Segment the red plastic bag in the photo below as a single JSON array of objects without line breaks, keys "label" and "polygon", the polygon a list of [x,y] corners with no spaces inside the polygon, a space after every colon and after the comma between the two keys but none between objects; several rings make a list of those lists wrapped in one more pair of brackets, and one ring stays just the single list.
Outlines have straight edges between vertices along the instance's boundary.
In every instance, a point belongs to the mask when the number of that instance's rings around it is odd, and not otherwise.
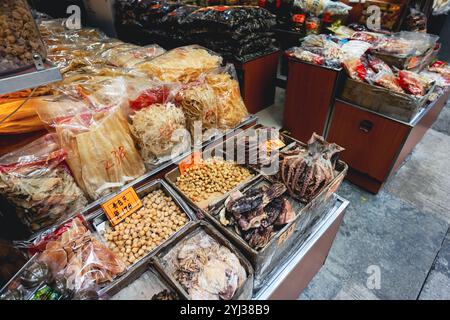
[{"label": "red plastic bag", "polygon": [[367,69],[362,62],[361,58],[349,58],[351,59],[343,60],[342,64],[347,73],[349,77],[355,80],[361,81],[365,81],[367,76]]}]

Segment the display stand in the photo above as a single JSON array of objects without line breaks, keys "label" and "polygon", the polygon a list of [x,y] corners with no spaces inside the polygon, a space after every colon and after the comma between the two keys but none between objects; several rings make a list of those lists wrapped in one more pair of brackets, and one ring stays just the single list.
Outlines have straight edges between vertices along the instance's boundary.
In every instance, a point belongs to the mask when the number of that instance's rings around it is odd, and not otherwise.
[{"label": "display stand", "polygon": [[253,114],[274,104],[275,98],[275,94],[277,79],[277,70],[280,53],[278,50],[274,52],[245,62],[229,61],[234,64],[238,75],[243,99],[248,111]]},{"label": "display stand", "polygon": [[341,69],[333,69],[289,58],[289,66],[283,125],[283,129],[289,131],[291,136],[301,141],[308,141],[311,136],[314,132],[321,135],[325,135],[333,101],[339,85],[341,81]]},{"label": "display stand", "polygon": [[290,300],[297,299],[323,265],[327,257],[340,226],[348,206],[349,202],[343,198],[337,197],[334,207],[328,212],[323,220],[317,225],[312,233],[302,246],[290,254],[279,266],[269,279],[262,289],[256,292],[253,299],[258,300]]},{"label": "display stand", "polygon": [[425,108],[409,123],[400,121],[344,101],[337,99],[334,106],[334,110],[330,122],[330,127],[326,140],[335,142],[346,149],[341,155],[342,160],[349,164],[348,180],[364,189],[376,194],[391,175],[398,170],[406,158],[420,141],[438,117],[449,97],[450,90],[448,90]]}]

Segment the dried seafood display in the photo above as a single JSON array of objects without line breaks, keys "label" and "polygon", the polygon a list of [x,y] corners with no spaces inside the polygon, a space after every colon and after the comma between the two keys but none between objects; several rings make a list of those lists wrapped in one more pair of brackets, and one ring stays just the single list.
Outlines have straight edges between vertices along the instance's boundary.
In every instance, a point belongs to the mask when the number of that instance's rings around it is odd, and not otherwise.
[{"label": "dried seafood display", "polygon": [[218,101],[218,128],[226,130],[235,127],[249,115],[241,96],[239,84],[235,77],[233,77],[229,72],[234,73],[234,67],[228,65],[224,69],[208,73],[205,77],[205,80],[208,85],[212,87]]},{"label": "dried seafood display", "polygon": [[226,247],[221,245],[209,235],[203,232],[200,232],[179,244],[170,254],[173,258],[166,256],[164,259],[166,264],[169,264],[168,269],[171,274],[182,286],[193,300],[231,300],[234,296],[236,292],[243,284],[247,277],[246,271],[239,261],[239,258]]},{"label": "dried seafood display", "polygon": [[204,131],[217,128],[219,107],[218,106],[219,102],[213,88],[206,83],[202,82],[187,85],[179,91],[176,97],[177,104],[183,111],[185,115],[187,127],[192,135],[194,134],[195,127],[199,121],[202,126],[202,131]]},{"label": "dried seafood display", "polygon": [[212,54],[205,49],[197,46],[187,46],[174,49],[149,61],[136,65],[136,69],[145,73],[150,77],[158,79],[165,82],[175,82],[188,83],[196,80],[203,74],[220,66],[222,62],[222,57]]},{"label": "dried seafood display", "polygon": [[286,225],[294,220],[296,215],[289,200],[283,196],[287,189],[282,183],[276,183],[270,186],[254,187],[243,194],[239,191],[233,192],[225,202],[225,205],[219,213],[218,218],[221,224],[225,226],[234,227],[235,231],[239,235],[253,248],[257,250],[263,249],[268,243],[274,234]]},{"label": "dried seafood display", "polygon": [[306,202],[310,201],[324,189],[335,177],[334,166],[331,157],[345,149],[333,143],[328,143],[320,136],[314,133],[308,143],[307,147],[300,146],[292,150],[280,153],[280,170],[278,176],[279,180],[283,182],[292,196]]},{"label": "dried seafood display", "polygon": [[68,215],[82,209],[88,202],[74,180],[64,161],[67,157],[67,153],[58,146],[56,137],[50,134],[43,137],[22,148],[0,158],[0,192],[16,207],[16,213],[21,220],[32,232],[36,232],[57,222]]},{"label": "dried seafood display", "polygon": [[38,260],[47,264],[53,275],[58,278],[63,278],[66,282],[67,288],[78,293],[84,291],[90,291],[101,285],[111,281],[126,270],[125,264],[109,249],[98,240],[85,226],[80,218],[76,217],[50,233],[46,234],[36,242],[35,247],[41,252],[38,257]]},{"label": "dried seafood display", "polygon": [[157,103],[138,111],[130,117],[130,129],[136,141],[143,159],[147,163],[159,158],[170,156],[177,146],[182,146],[183,142],[183,136],[175,134],[178,129],[185,129],[185,117],[182,110],[169,102],[163,104]]},{"label": "dried seafood display", "polygon": [[68,152],[67,161],[78,184],[91,199],[95,200],[107,194],[144,174],[145,168],[141,157],[136,149],[125,117],[120,109],[114,109],[85,114],[77,114],[68,121],[56,123],[56,131],[59,137],[61,145]]},{"label": "dried seafood display", "polygon": [[158,190],[149,194],[142,200],[144,207],[126,219],[121,223],[114,227],[107,227],[103,235],[107,242],[108,247],[128,265],[131,265],[143,258],[150,252],[161,244],[188,222],[188,218],[181,210],[171,197],[165,195],[162,190]]},{"label": "dried seafood display", "polygon": [[206,206],[216,198],[223,195],[245,181],[249,180],[253,175],[248,169],[238,165],[234,162],[214,157],[206,160],[202,159],[189,168],[176,179],[176,186],[194,202],[202,206]]},{"label": "dried seafood display", "polygon": [[116,46],[103,52],[101,55],[108,63],[114,66],[127,68],[131,68],[145,60],[151,59],[165,53],[164,49],[157,45],[151,45],[144,47],[142,47],[130,44],[122,44],[124,45]]}]

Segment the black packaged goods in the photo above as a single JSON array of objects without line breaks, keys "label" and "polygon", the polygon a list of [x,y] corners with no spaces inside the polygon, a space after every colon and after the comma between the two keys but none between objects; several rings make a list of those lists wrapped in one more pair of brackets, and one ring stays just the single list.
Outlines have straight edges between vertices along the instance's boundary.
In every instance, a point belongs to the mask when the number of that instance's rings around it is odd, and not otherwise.
[{"label": "black packaged goods", "polygon": [[223,6],[215,6],[211,7],[202,8],[192,13],[186,18],[184,23],[186,28],[193,29],[220,31],[232,31],[238,34],[242,34],[250,32],[256,32],[262,30],[267,30],[271,28],[276,24],[276,20],[275,16],[265,9],[259,7],[233,6],[235,7]]}]

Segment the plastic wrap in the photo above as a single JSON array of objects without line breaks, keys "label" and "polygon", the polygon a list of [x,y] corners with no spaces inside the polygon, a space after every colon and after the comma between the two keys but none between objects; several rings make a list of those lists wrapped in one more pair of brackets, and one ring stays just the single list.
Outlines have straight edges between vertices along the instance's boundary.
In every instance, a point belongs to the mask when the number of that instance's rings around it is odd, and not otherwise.
[{"label": "plastic wrap", "polygon": [[1,0],[0,5],[0,75],[19,71],[23,69],[34,65],[33,55],[38,54],[44,61],[46,58],[46,50],[40,36],[39,31],[35,23],[26,0]]},{"label": "plastic wrap", "polygon": [[318,54],[305,50],[301,48],[297,47],[298,48],[292,48],[287,51],[288,56],[289,56],[293,57],[302,61],[308,62],[320,65],[323,65],[325,61],[324,57]]},{"label": "plastic wrap", "polygon": [[[32,98],[27,101],[23,99],[17,100],[13,99],[2,102],[0,98],[0,119],[3,119],[17,110],[14,114],[0,124],[0,134],[17,134],[28,133],[42,130],[44,129],[44,125],[36,113],[36,109],[41,103],[45,103],[44,98]],[[16,109],[20,107],[20,109]]]},{"label": "plastic wrap", "polygon": [[105,106],[94,108],[84,103],[62,100],[38,109],[38,113],[42,120],[55,128],[61,145],[67,152],[67,162],[78,184],[90,198],[94,200],[106,195],[142,175],[145,171],[144,165],[140,156],[134,145],[124,112],[118,107]]},{"label": "plastic wrap", "polygon": [[406,92],[411,94],[415,96],[424,96],[428,91],[432,84],[425,78],[416,73],[410,71],[402,70],[399,73],[399,78],[398,80],[400,85]]},{"label": "plastic wrap", "polygon": [[439,38],[438,36],[417,32],[401,31],[403,32],[396,33],[389,37],[386,36],[381,38],[374,47],[375,51],[380,53],[387,54],[402,58],[413,56],[418,56],[426,53],[429,49],[434,47],[436,43]]},{"label": "plastic wrap", "polygon": [[57,139],[55,135],[47,135],[14,152],[0,158],[0,192],[15,206],[17,215],[26,226],[34,233],[55,223],[82,208],[87,204],[87,200],[75,182],[64,161],[68,156],[66,152],[58,146]]},{"label": "plastic wrap", "polygon": [[351,78],[358,81],[365,81],[367,76],[367,69],[364,65],[361,60],[361,58],[351,58],[349,59],[345,59],[342,63],[342,64],[348,75]]},{"label": "plastic wrap", "polygon": [[101,56],[108,63],[115,66],[120,67],[130,68],[139,63],[145,60],[151,59],[160,55],[166,51],[159,46],[154,44],[143,47],[138,46],[130,44],[124,44],[107,50],[102,53]]},{"label": "plastic wrap", "polygon": [[205,73],[220,66],[223,58],[201,47],[193,45],[195,46],[190,46],[180,47],[169,51],[164,54],[153,59],[136,65],[136,69],[141,71],[153,78],[158,79],[164,82],[179,82],[186,83],[197,80],[201,74]]},{"label": "plastic wrap", "polygon": [[224,67],[213,70],[205,75],[205,81],[213,90],[218,101],[218,128],[221,129],[226,130],[234,128],[248,116],[248,112],[242,98],[240,91],[239,82],[238,83],[234,65],[229,64]]},{"label": "plastic wrap", "polygon": [[55,277],[63,279],[65,281],[67,289],[75,292],[75,299],[79,299],[86,295],[82,292],[91,292],[95,294],[99,287],[111,281],[118,276],[125,272],[126,268],[125,264],[109,249],[97,239],[85,225],[84,220],[78,216],[61,225],[46,232],[36,239],[29,249],[33,252],[38,252],[38,256],[37,260],[46,263]]},{"label": "plastic wrap", "polygon": [[268,11],[260,7],[248,6],[212,6],[210,7],[202,8],[194,12],[187,17],[184,22],[185,28],[190,30],[189,32],[195,33],[207,31],[228,32],[232,31],[234,34],[243,35],[253,32],[257,32],[261,30],[266,31],[276,24],[276,17]]}]

